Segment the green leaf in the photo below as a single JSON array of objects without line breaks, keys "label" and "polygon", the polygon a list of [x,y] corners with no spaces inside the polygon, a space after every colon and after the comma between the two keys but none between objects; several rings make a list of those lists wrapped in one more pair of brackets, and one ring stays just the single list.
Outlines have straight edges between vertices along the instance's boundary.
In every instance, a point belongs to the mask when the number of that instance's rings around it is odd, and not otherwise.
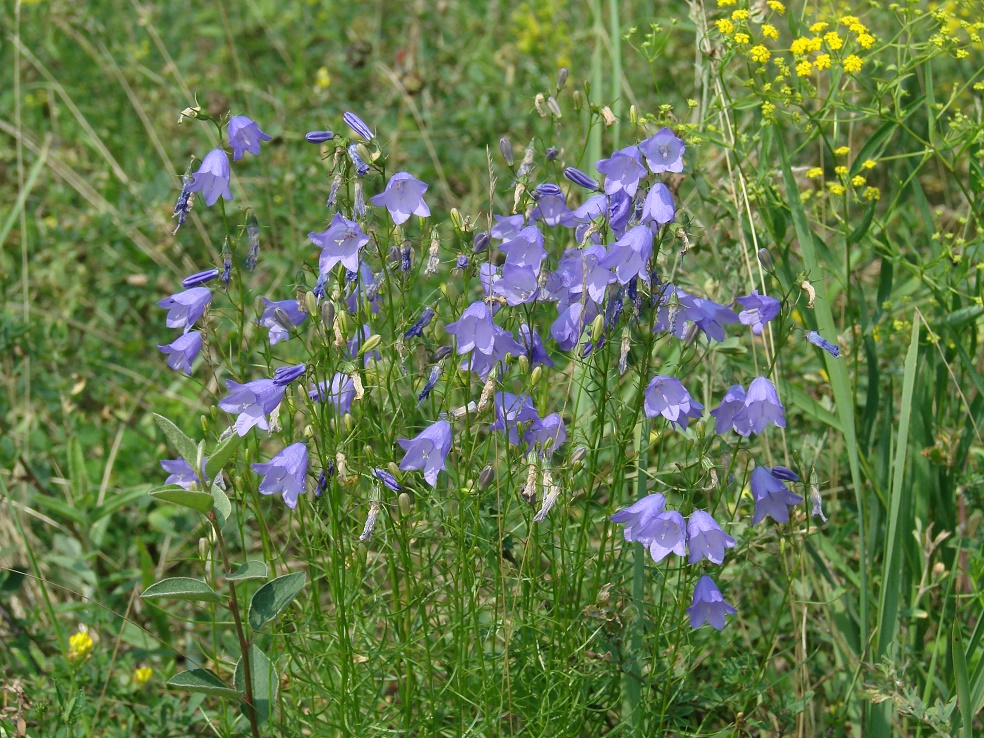
[{"label": "green leaf", "polygon": [[219,603],[223,600],[209,585],[200,580],[187,577],[175,577],[162,580],[145,589],[141,595],[142,599],[166,598],[180,600]]},{"label": "green leaf", "polygon": [[232,512],[232,506],[228,496],[217,482],[213,482],[211,488],[211,495],[216,516],[220,529],[224,526]]},{"label": "green leaf", "polygon": [[176,426],[173,422],[158,414],[154,413],[153,416],[157,424],[182,458],[191,465],[196,462],[197,454],[197,447],[195,443]]},{"label": "green leaf", "polygon": [[972,701],[970,679],[967,660],[960,632],[961,624],[955,618],[951,630],[951,642],[955,684],[959,709],[962,722],[962,738],[972,738],[974,717],[976,712]]},{"label": "green leaf", "polygon": [[[254,644],[249,647],[248,653],[252,691],[253,705],[258,723],[262,724],[268,719],[277,697],[279,678],[275,666],[259,647]],[[236,664],[234,675],[234,684],[240,692],[245,693],[246,684],[245,671],[242,657]],[[245,717],[249,718],[248,712],[249,707],[244,701],[240,706]]]},{"label": "green leaf", "polygon": [[256,591],[251,599],[248,616],[249,624],[253,630],[259,630],[274,619],[293,598],[300,592],[306,581],[306,574],[302,572],[297,572],[279,577],[269,582]]},{"label": "green leaf", "polygon": [[149,494],[156,499],[181,506],[206,514],[211,510],[214,504],[214,498],[212,494],[204,492],[186,490],[179,485],[173,484],[151,490]]},{"label": "green leaf", "polygon": [[242,442],[242,438],[239,434],[235,432],[219,444],[208,459],[205,465],[205,474],[210,479],[215,479],[219,473],[236,452]]},{"label": "green leaf", "polygon": [[90,514],[90,520],[96,522],[110,515],[125,506],[134,503],[147,494],[146,486],[139,486],[115,493],[108,494],[105,502],[101,505],[93,509]]},{"label": "green leaf", "polygon": [[230,581],[240,581],[258,579],[265,579],[268,574],[268,568],[265,562],[257,560],[250,560],[240,565],[233,573],[226,575],[226,579]]},{"label": "green leaf", "polygon": [[83,451],[77,436],[73,435],[69,441],[69,474],[72,491],[76,505],[80,505],[89,492],[90,482],[86,468]]},{"label": "green leaf", "polygon": [[209,695],[233,698],[241,698],[242,694],[237,690],[228,688],[213,672],[199,668],[178,673],[167,682],[167,686],[176,689],[181,689],[186,691],[202,693]]}]

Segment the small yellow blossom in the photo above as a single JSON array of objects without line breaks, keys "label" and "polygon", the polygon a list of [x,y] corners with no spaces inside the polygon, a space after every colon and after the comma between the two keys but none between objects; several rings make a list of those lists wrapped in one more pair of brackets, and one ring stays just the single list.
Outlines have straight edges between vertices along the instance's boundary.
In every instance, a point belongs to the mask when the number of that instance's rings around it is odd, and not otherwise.
[{"label": "small yellow blossom", "polygon": [[783,3],[778,0],[768,0],[768,7],[775,12],[781,15],[785,13],[785,7]]},{"label": "small yellow blossom", "polygon": [[853,23],[848,26],[850,31],[856,34],[862,34],[867,33],[868,29],[864,24],[858,23]]},{"label": "small yellow blossom", "polygon": [[316,90],[325,90],[331,85],[332,79],[328,71],[327,67],[322,66],[317,70],[315,80],[315,86]]},{"label": "small yellow blossom", "polygon": [[866,184],[866,181],[864,177],[860,175],[855,175],[851,180],[851,184],[855,187],[860,187]]},{"label": "small yellow blossom", "polygon": [[720,19],[716,21],[719,32],[725,35],[730,35],[734,30],[734,25],[730,20],[726,19]]},{"label": "small yellow blossom", "polygon": [[957,59],[963,59],[969,57],[969,52],[965,49],[956,49],[955,55]]},{"label": "small yellow blossom", "polygon": [[744,9],[738,9],[732,12],[731,19],[734,21],[746,20],[748,18],[749,14],[748,10]]},{"label": "small yellow blossom", "polygon": [[806,173],[807,177],[812,179],[819,178],[823,176],[823,172],[822,168],[818,167],[814,167],[809,169]]},{"label": "small yellow blossom", "polygon": [[824,39],[831,50],[837,50],[843,47],[843,41],[839,34],[835,31],[831,31],[824,35]]},{"label": "small yellow blossom", "polygon": [[848,172],[848,168],[843,165],[839,165],[835,167],[834,172],[839,176],[846,176]]},{"label": "small yellow blossom", "polygon": [[834,150],[834,154],[838,156],[844,156],[850,153],[850,147],[846,146],[841,146]]},{"label": "small yellow blossom", "polygon": [[734,38],[735,42],[742,45],[750,43],[750,37],[748,34],[739,32],[740,33],[735,33]]},{"label": "small yellow blossom", "polygon": [[778,31],[776,27],[770,24],[763,24],[761,28],[762,35],[768,38],[771,38],[778,41],[779,35]]},{"label": "small yellow blossom", "polygon": [[750,55],[753,61],[764,64],[767,63],[771,56],[770,52],[764,45],[755,45],[750,50]]},{"label": "small yellow blossom", "polygon": [[728,6],[733,5],[735,4],[736,0],[718,0],[718,6],[720,7],[724,7]]},{"label": "small yellow blossom", "polygon": [[860,71],[862,67],[862,59],[854,54],[850,54],[844,59],[843,66],[846,73],[856,73]]},{"label": "small yellow blossom", "polygon": [[862,168],[870,170],[876,166],[876,161],[869,159],[861,163]]},{"label": "small yellow blossom", "polygon": [[831,194],[839,196],[844,194],[846,190],[844,186],[836,183],[828,183],[827,187]]},{"label": "small yellow blossom", "polygon": [[68,656],[69,661],[77,662],[86,659],[89,655],[93,648],[94,643],[92,638],[87,632],[79,631],[70,637]]},{"label": "small yellow blossom", "polygon": [[859,45],[866,49],[870,49],[875,41],[875,38],[869,34],[865,33],[857,35],[857,41]]},{"label": "small yellow blossom", "polygon": [[866,200],[871,201],[875,201],[880,199],[880,190],[876,187],[867,187],[862,194],[862,197]]},{"label": "small yellow blossom", "polygon": [[829,24],[826,22],[819,22],[814,24],[809,27],[810,32],[816,34],[828,27]]},{"label": "small yellow blossom", "polygon": [[761,109],[763,116],[767,121],[775,121],[775,105],[768,101],[762,103]]},{"label": "small yellow blossom", "polygon": [[149,667],[142,667],[135,670],[133,674],[133,682],[139,686],[143,686],[149,681],[153,674],[153,669]]},{"label": "small yellow blossom", "polygon": [[839,23],[843,25],[849,26],[853,24],[859,23],[859,19],[854,16],[846,15],[839,18]]},{"label": "small yellow blossom", "polygon": [[831,66],[831,58],[829,54],[821,54],[815,59],[814,64],[818,70],[826,69]]},{"label": "small yellow blossom", "polygon": [[812,66],[811,62],[807,60],[803,60],[796,65],[796,72],[799,77],[805,77],[809,76],[812,70]]},{"label": "small yellow blossom", "polygon": [[789,50],[795,55],[803,56],[809,53],[810,41],[807,37],[800,37],[793,41]]}]

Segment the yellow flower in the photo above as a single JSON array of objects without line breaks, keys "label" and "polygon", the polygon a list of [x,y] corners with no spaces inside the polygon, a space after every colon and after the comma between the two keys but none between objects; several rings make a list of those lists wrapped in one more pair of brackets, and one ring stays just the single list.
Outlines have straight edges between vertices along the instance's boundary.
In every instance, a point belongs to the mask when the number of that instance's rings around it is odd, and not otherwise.
[{"label": "yellow flower", "polygon": [[862,59],[854,54],[850,54],[844,59],[843,66],[846,73],[856,73],[860,71],[862,67]]},{"label": "yellow flower", "polygon": [[876,161],[868,159],[863,162],[861,166],[865,169],[873,169],[876,165]]},{"label": "yellow flower", "polygon": [[731,19],[734,21],[746,20],[748,18],[749,14],[748,10],[744,9],[738,9],[732,12]]},{"label": "yellow flower", "polygon": [[874,37],[866,33],[862,33],[857,36],[857,41],[859,45],[866,49],[870,49],[875,41]]},{"label": "yellow flower", "polygon": [[859,23],[859,19],[854,16],[846,15],[839,18],[839,23],[845,25],[849,26],[853,24]]},{"label": "yellow flower", "polygon": [[775,121],[775,105],[768,101],[762,103],[761,109],[763,116],[766,120],[771,121]]},{"label": "yellow flower", "polygon": [[809,40],[809,51],[816,52],[820,50],[822,46],[822,39],[819,37],[814,37]]},{"label": "yellow flower", "polygon": [[135,670],[133,674],[133,682],[139,686],[145,685],[151,678],[153,674],[153,669],[149,667],[142,667]]},{"label": "yellow flower", "polygon": [[733,5],[735,4],[736,0],[718,0],[718,6],[720,7],[724,7],[728,6]]},{"label": "yellow flower", "polygon": [[812,66],[811,62],[807,60],[803,60],[796,65],[796,72],[799,77],[806,77],[810,75],[812,70]]},{"label": "yellow flower", "polygon": [[969,52],[965,49],[956,49],[955,55],[957,59],[963,59],[969,57]]},{"label": "yellow flower", "polygon": [[780,37],[778,31],[774,25],[768,24],[763,24],[761,29],[763,36],[776,40]]},{"label": "yellow flower", "polygon": [[331,85],[332,79],[326,67],[321,67],[316,71],[315,85],[316,89],[321,90],[327,89]]},{"label": "yellow flower", "polygon": [[831,194],[839,196],[844,194],[846,190],[844,186],[836,183],[828,183],[827,187]]},{"label": "yellow flower", "polygon": [[837,50],[843,47],[843,41],[836,31],[831,31],[824,35],[824,39],[831,50]]},{"label": "yellow flower", "polygon": [[807,37],[800,37],[792,42],[790,49],[791,52],[795,55],[803,56],[809,53],[810,41]]},{"label": "yellow flower", "polygon": [[857,34],[862,34],[867,32],[868,30],[865,25],[858,22],[859,23],[853,23],[848,26],[849,30]]},{"label": "yellow flower", "polygon": [[848,168],[843,165],[839,165],[835,167],[834,172],[839,176],[845,176],[848,172]]},{"label": "yellow flower", "polygon": [[814,62],[815,65],[818,70],[826,69],[831,66],[831,58],[829,54],[820,54]]},{"label": "yellow flower", "polygon": [[866,181],[864,177],[860,175],[855,175],[851,180],[851,184],[855,187],[860,187],[865,185]]},{"label": "yellow flower", "polygon": [[826,22],[818,22],[809,27],[810,33],[818,33],[828,27],[829,24]]},{"label": "yellow flower", "polygon": [[730,20],[726,19],[720,19],[716,21],[719,32],[725,35],[730,35],[734,30],[734,25]]},{"label": "yellow flower", "polygon": [[735,33],[734,38],[735,42],[742,45],[750,43],[750,36],[745,33]]},{"label": "yellow flower", "polygon": [[770,52],[764,45],[756,45],[750,49],[750,55],[753,61],[761,63],[767,63],[771,56]]},{"label": "yellow flower", "polygon": [[68,656],[69,661],[82,661],[88,657],[93,648],[94,642],[87,632],[79,631],[70,637]]},{"label": "yellow flower", "polygon": [[770,9],[779,14],[784,14],[785,10],[783,3],[778,0],[769,0],[767,4]]},{"label": "yellow flower", "polygon": [[809,169],[806,173],[807,178],[819,178],[823,176],[823,172],[822,168],[818,167],[814,167]]},{"label": "yellow flower", "polygon": [[868,187],[863,191],[862,197],[866,200],[871,201],[880,200],[880,190],[876,187]]}]

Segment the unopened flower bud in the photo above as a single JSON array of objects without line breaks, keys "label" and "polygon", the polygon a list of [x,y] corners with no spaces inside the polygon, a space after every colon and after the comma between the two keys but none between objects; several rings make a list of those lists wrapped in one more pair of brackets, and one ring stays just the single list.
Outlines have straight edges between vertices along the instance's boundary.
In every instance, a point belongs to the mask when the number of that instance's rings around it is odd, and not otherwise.
[{"label": "unopened flower bud", "polygon": [[530,364],[529,359],[524,353],[518,357],[518,363],[520,371],[523,375],[529,373],[530,368]]},{"label": "unopened flower bud", "polygon": [[329,130],[324,130],[322,131],[310,131],[305,134],[305,140],[310,143],[314,144],[318,144],[326,142],[334,138],[334,133]]},{"label": "unopened flower bud", "polygon": [[334,323],[335,313],[334,303],[330,301],[326,301],[322,303],[321,310],[321,320],[323,325],[328,326],[333,326]]},{"label": "unopened flower bud", "polygon": [[463,220],[462,216],[460,212],[457,208],[452,208],[449,213],[454,229],[459,232],[463,230]]},{"label": "unopened flower bud", "polygon": [[355,134],[359,136],[367,142],[373,140],[373,133],[366,123],[360,118],[352,112],[347,112],[343,113],[343,120]]},{"label": "unopened flower bud", "polygon": [[560,152],[558,148],[554,146],[551,146],[546,149],[545,154],[547,160],[552,162],[556,160],[560,156]]},{"label": "unopened flower bud", "polygon": [[343,417],[343,424],[347,433],[351,433],[354,428],[354,418],[351,413],[345,413]]},{"label": "unopened flower bud", "polygon": [[511,142],[505,137],[501,137],[499,140],[499,149],[501,154],[507,165],[512,166],[514,162],[513,148]]},{"label": "unopened flower bud", "polygon": [[399,479],[402,475],[398,465],[392,461],[387,465],[390,472],[395,478]]},{"label": "unopened flower bud", "polygon": [[639,121],[638,109],[634,104],[630,106],[629,113],[629,120],[632,125],[637,125]]},{"label": "unopened flower bud", "polygon": [[317,309],[317,299],[312,291],[306,291],[304,295],[304,302],[303,300],[304,311],[312,315],[316,313]]},{"label": "unopened flower bud", "polygon": [[584,97],[583,93],[579,90],[575,90],[572,95],[573,104],[575,111],[579,112],[583,108],[584,102]]},{"label": "unopened flower bud", "polygon": [[444,345],[437,348],[432,354],[430,359],[432,363],[436,363],[442,360],[448,356],[453,352],[453,347],[449,345]]},{"label": "unopened flower bud", "polygon": [[361,356],[373,350],[380,344],[382,339],[380,334],[373,334],[366,340],[363,343],[359,348],[358,355]]},{"label": "unopened flower bud", "polygon": [[564,170],[564,174],[567,179],[583,188],[594,191],[599,189],[599,183],[584,172],[574,167],[568,167]]},{"label": "unopened flower bud", "polygon": [[695,323],[691,323],[688,327],[683,337],[683,342],[685,346],[690,346],[695,342],[699,332],[699,326]]},{"label": "unopened flower bud", "polygon": [[294,326],[287,311],[278,306],[273,308],[273,316],[275,321],[289,333],[294,327]]},{"label": "unopened flower bud", "polygon": [[482,231],[475,234],[473,241],[473,252],[477,254],[485,251],[491,243],[491,235],[489,231]]},{"label": "unopened flower bud", "polygon": [[570,457],[570,462],[573,467],[577,468],[582,464],[587,455],[587,448],[581,444],[573,450]]},{"label": "unopened flower bud", "polygon": [[406,492],[401,492],[398,497],[398,504],[401,516],[404,518],[408,518],[411,513],[411,500],[410,495]]},{"label": "unopened flower bud", "polygon": [[760,248],[757,253],[757,257],[759,262],[764,269],[769,272],[774,271],[774,264],[770,252],[764,248]]},{"label": "unopened flower bud", "polygon": [[485,465],[482,469],[478,477],[477,488],[483,492],[489,488],[494,480],[495,475],[494,468],[490,465]]},{"label": "unopened flower bud", "polygon": [[604,329],[604,314],[599,314],[594,319],[591,326],[591,339],[593,343],[597,343],[601,337]]},{"label": "unopened flower bud", "polygon": [[[530,385],[533,389],[538,385],[542,376],[542,366],[538,365],[533,370],[530,376]],[[525,359],[526,357],[522,355],[521,359]]]},{"label": "unopened flower bud", "polygon": [[559,105],[556,100],[553,96],[549,96],[546,100],[546,106],[549,112],[557,119],[562,118],[562,112]]},{"label": "unopened flower bud", "polygon": [[198,548],[199,556],[202,561],[207,561],[209,557],[210,549],[211,548],[210,543],[206,537],[200,537],[198,543]]},{"label": "unopened flower bud", "polygon": [[569,71],[566,67],[561,67],[558,72],[556,84],[556,88],[558,91],[563,89],[566,85],[568,79]]}]

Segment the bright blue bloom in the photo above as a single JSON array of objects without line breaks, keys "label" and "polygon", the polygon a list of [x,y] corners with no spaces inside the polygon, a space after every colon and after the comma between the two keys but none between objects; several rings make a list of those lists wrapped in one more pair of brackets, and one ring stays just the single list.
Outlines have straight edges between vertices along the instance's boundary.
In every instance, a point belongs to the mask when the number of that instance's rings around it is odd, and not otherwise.
[{"label": "bright blue bloom", "polygon": [[617,192],[609,197],[609,205],[608,216],[609,224],[616,236],[620,238],[623,234],[634,212],[634,199],[625,192]]},{"label": "bright blue bloom", "polygon": [[771,516],[776,522],[785,523],[789,520],[789,506],[797,505],[803,502],[803,498],[789,490],[782,480],[778,478],[765,466],[757,466],[751,474],[750,485],[755,507],[752,524],[756,524],[767,516]]},{"label": "bright blue bloom", "polygon": [[623,532],[626,542],[637,541],[648,548],[652,540],[650,525],[655,518],[665,510],[666,499],[662,494],[654,493],[643,498],[627,508],[621,509],[611,516],[610,521],[626,525]]},{"label": "bright blue bloom", "polygon": [[[582,205],[571,211],[563,218],[562,225],[569,228],[592,223],[595,220],[603,216],[608,213],[609,198],[603,194],[597,194],[587,199]],[[583,238],[578,237],[576,242],[581,243]]]},{"label": "bright blue bloom", "polygon": [[596,169],[605,176],[604,189],[605,193],[610,196],[622,191],[631,198],[636,193],[641,178],[646,174],[646,170],[642,163],[639,149],[635,146],[629,146],[613,153],[611,157],[597,162]]},{"label": "bright blue bloom", "polygon": [[218,147],[205,156],[199,169],[195,174],[192,183],[185,188],[190,192],[201,192],[207,206],[211,206],[221,197],[227,200],[233,200],[229,186],[231,171],[228,156],[224,150]]},{"label": "bright blue bloom", "polygon": [[645,391],[644,407],[646,416],[652,418],[661,415],[672,424],[686,430],[691,419],[698,419],[702,417],[703,405],[694,400],[678,379],[673,377],[657,375],[650,382]]},{"label": "bright blue bloom", "polygon": [[311,401],[326,402],[332,405],[339,416],[349,413],[355,394],[354,383],[350,376],[336,371],[330,382],[325,381],[313,386],[308,395]]},{"label": "bright blue bloom", "polygon": [[643,205],[641,221],[645,223],[654,221],[659,227],[675,221],[675,206],[672,194],[667,186],[661,183],[656,183],[649,191]]},{"label": "bright blue bloom", "polygon": [[386,207],[396,225],[404,223],[413,215],[420,217],[430,217],[430,209],[422,199],[429,186],[406,172],[398,172],[392,176],[387,184],[384,192],[370,198],[371,203],[378,207]]},{"label": "bright blue bloom", "polygon": [[688,562],[692,564],[697,563],[705,558],[715,564],[722,565],[726,549],[734,547],[736,543],[735,539],[723,531],[720,526],[710,514],[701,510],[696,510],[691,513],[687,525],[687,542],[689,550]]},{"label": "bright blue bloom", "polygon": [[254,425],[263,430],[270,430],[266,416],[279,406],[285,394],[285,387],[274,383],[274,379],[262,379],[242,384],[227,379],[226,384],[230,394],[219,401],[219,408],[231,414],[238,414],[235,426],[237,433],[244,437]]},{"label": "bright blue bloom", "polygon": [[451,447],[452,435],[450,424],[444,420],[439,420],[429,426],[413,439],[399,439],[398,443],[406,453],[400,464],[400,470],[424,470],[424,478],[432,487],[436,485],[439,472],[446,469],[445,462]]},{"label": "bright blue bloom", "polygon": [[784,408],[779,399],[773,384],[765,377],[758,377],[752,381],[746,394],[744,413],[752,434],[762,433],[770,422],[778,427],[785,427]]},{"label": "bright blue bloom", "polygon": [[403,488],[391,473],[381,468],[374,468],[372,474],[386,485],[390,489],[399,493]]},{"label": "bright blue bloom", "polygon": [[838,346],[831,343],[825,339],[816,331],[810,331],[807,335],[807,340],[811,343],[821,348],[826,351],[835,358],[839,357],[840,354]]},{"label": "bright blue bloom", "polygon": [[754,335],[760,335],[767,323],[779,315],[781,303],[778,299],[764,295],[760,295],[754,288],[749,295],[738,297],[736,301],[745,308],[739,313],[738,317],[741,324],[751,326]]},{"label": "bright blue bloom", "polygon": [[747,437],[751,434],[751,428],[745,410],[746,393],[742,386],[737,384],[729,387],[725,394],[719,407],[711,411],[711,415],[715,418],[715,431],[719,434],[724,434],[733,429],[742,436]]},{"label": "bright blue bloom", "polygon": [[517,425],[520,423],[536,421],[539,417],[530,397],[525,394],[517,395],[506,392],[496,392],[493,402],[496,420],[489,428],[490,431],[505,431],[511,444],[516,445],[520,442]]},{"label": "bright blue bloom", "polygon": [[492,288],[492,293],[505,299],[508,305],[513,306],[535,302],[539,294],[537,274],[533,266],[512,264],[508,262],[502,267],[500,279],[496,280]]},{"label": "bright blue bloom", "polygon": [[278,386],[285,387],[297,379],[305,373],[306,369],[305,364],[301,364],[281,367],[275,370],[273,378],[273,382]]},{"label": "bright blue bloom", "polygon": [[466,308],[460,319],[446,326],[446,332],[456,337],[457,352],[461,355],[473,350],[489,355],[493,353],[497,327],[492,322],[492,316],[488,306],[482,301],[476,301]]},{"label": "bright blue bloom", "polygon": [[583,249],[568,249],[561,258],[557,269],[548,277],[545,288],[559,303],[578,302],[583,301],[584,293],[596,306],[604,300],[608,285],[615,281],[615,277],[604,264],[608,253],[604,246],[590,246]]},{"label": "bright blue bloom", "polygon": [[182,335],[168,345],[158,345],[159,350],[167,356],[168,367],[178,371],[183,371],[190,376],[193,362],[197,358],[202,346],[202,337],[198,331],[191,331]]},{"label": "bright blue bloom", "polygon": [[659,562],[671,553],[682,556],[686,553],[686,524],[682,515],[676,511],[668,510],[659,513],[652,518],[647,527],[647,533],[650,539],[648,544],[651,556],[655,562]]},{"label": "bright blue bloom", "polygon": [[361,137],[367,143],[373,140],[373,133],[366,123],[354,113],[350,112],[343,113],[343,120],[355,134]]},{"label": "bright blue bloom", "polygon": [[706,622],[719,631],[725,627],[725,616],[738,613],[736,609],[725,601],[720,591],[709,576],[704,575],[698,581],[695,587],[692,606],[687,609],[692,629],[696,629]]},{"label": "bright blue bloom", "polygon": [[554,363],[547,352],[543,343],[539,335],[535,329],[531,329],[529,325],[524,323],[519,326],[519,342],[523,345],[526,354],[530,361],[531,365],[544,365],[550,367],[554,366]]},{"label": "bright blue bloom", "polygon": [[261,141],[268,141],[273,138],[261,131],[257,123],[244,116],[232,116],[228,123],[228,129],[229,142],[234,151],[233,160],[238,161],[247,151],[254,155],[260,155]]},{"label": "bright blue bloom", "polygon": [[495,223],[491,230],[491,237],[503,241],[513,238],[523,229],[525,220],[524,215],[522,213],[509,216],[494,215]]},{"label": "bright blue bloom", "polygon": [[170,328],[184,328],[186,334],[194,324],[204,313],[212,298],[212,291],[206,287],[194,287],[183,292],[175,294],[163,299],[157,303],[158,306],[167,310],[166,326]]},{"label": "bright blue bloom", "polygon": [[586,299],[580,302],[572,302],[558,306],[558,316],[551,326],[551,336],[563,351],[569,351],[577,345],[588,325],[592,322],[599,311],[596,302]]},{"label": "bright blue bloom", "polygon": [[651,229],[644,225],[639,225],[630,230],[611,246],[608,255],[598,264],[606,269],[614,269],[617,280],[624,285],[634,278],[647,275],[647,265],[652,254],[653,242],[653,234]]},{"label": "bright blue bloom", "polygon": [[[201,475],[195,474],[189,462],[182,458],[160,461],[161,466],[169,475],[165,480],[165,484],[176,484],[187,490],[191,489],[193,485],[201,489],[207,488],[210,481],[204,472],[208,457],[203,457]],[[221,488],[226,489],[220,475],[216,480]]]},{"label": "bright blue bloom", "polygon": [[322,248],[319,264],[319,271],[324,274],[329,273],[339,262],[350,271],[357,272],[359,268],[359,252],[370,240],[355,221],[348,220],[340,214],[336,213],[327,229],[320,233],[313,232],[309,234],[310,240]]},{"label": "bright blue bloom", "polygon": [[290,338],[290,332],[276,319],[274,311],[279,308],[285,312],[290,322],[295,327],[301,325],[306,319],[308,314],[300,309],[299,301],[295,300],[271,301],[264,297],[265,308],[261,316],[257,321],[260,325],[269,329],[269,342],[271,346],[279,342]]},{"label": "bright blue bloom", "polygon": [[517,266],[531,266],[538,275],[542,263],[546,256],[543,235],[535,225],[531,225],[522,229],[510,240],[500,245],[499,250],[506,255],[506,264]]},{"label": "bright blue bloom", "polygon": [[566,198],[557,185],[541,185],[532,193],[536,204],[531,213],[531,220],[543,220],[548,226],[553,227],[561,223],[570,212],[570,208],[566,205]]},{"label": "bright blue bloom", "polygon": [[542,455],[548,455],[554,453],[567,439],[565,423],[559,413],[553,413],[543,418],[534,420],[524,434],[523,439],[527,446],[527,453],[531,453],[536,445],[540,446]]},{"label": "bright blue bloom", "polygon": [[478,374],[481,379],[485,379],[495,364],[504,360],[507,354],[517,356],[523,353],[525,349],[514,338],[512,333],[493,324],[495,333],[492,353],[488,354],[478,351],[473,351],[469,357],[460,365],[463,370],[469,370]]},{"label": "bright blue bloom", "polygon": [[280,492],[284,502],[291,510],[295,509],[300,495],[306,491],[306,475],[309,461],[307,448],[304,442],[297,442],[283,449],[267,463],[255,463],[251,465],[252,470],[263,477],[258,490],[262,495],[272,495]]},{"label": "bright blue bloom", "polygon": [[668,128],[663,128],[654,135],[639,143],[639,150],[645,157],[650,170],[654,173],[671,172],[678,173],[683,171],[683,157],[685,150],[685,144]]}]

